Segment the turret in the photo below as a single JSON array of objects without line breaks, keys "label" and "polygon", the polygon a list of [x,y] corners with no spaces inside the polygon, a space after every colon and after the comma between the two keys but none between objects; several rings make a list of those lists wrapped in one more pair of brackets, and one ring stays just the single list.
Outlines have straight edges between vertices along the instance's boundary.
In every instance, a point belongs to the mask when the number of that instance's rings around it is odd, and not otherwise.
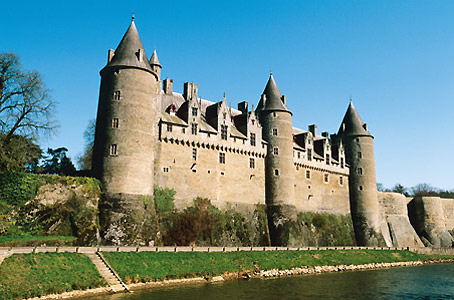
[{"label": "turret", "polygon": [[265,161],[265,167],[266,203],[268,207],[268,215],[271,241],[273,245],[285,246],[289,245],[290,241],[288,226],[292,221],[296,220],[296,212],[294,198],[294,177],[292,123],[292,114],[285,104],[285,98],[281,94],[271,73],[268,82],[262,95],[256,110],[262,127],[262,136],[268,143],[267,155]]},{"label": "turret", "polygon": [[93,158],[93,174],[103,182],[107,210],[102,213],[105,227],[104,238],[108,243],[121,244],[126,244],[143,240],[138,224],[144,224],[141,218],[145,218],[145,210],[152,198],[153,192],[153,163],[154,159],[153,146],[155,133],[157,100],[159,89],[159,74],[152,70],[133,20],[115,51],[109,50],[108,63],[100,72],[101,79]]},{"label": "turret", "polygon": [[373,137],[369,132],[365,123],[363,123],[351,101],[343,120],[337,135],[342,141],[345,147],[346,162],[350,165],[349,187],[351,211],[357,244],[360,246],[376,246],[382,243],[382,237],[379,225],[379,207],[376,182],[376,174],[375,169]]},{"label": "turret", "polygon": [[159,61],[156,50],[155,48],[154,51],[150,60],[150,65],[153,72],[158,76],[158,80],[160,80],[161,72],[162,67]]}]

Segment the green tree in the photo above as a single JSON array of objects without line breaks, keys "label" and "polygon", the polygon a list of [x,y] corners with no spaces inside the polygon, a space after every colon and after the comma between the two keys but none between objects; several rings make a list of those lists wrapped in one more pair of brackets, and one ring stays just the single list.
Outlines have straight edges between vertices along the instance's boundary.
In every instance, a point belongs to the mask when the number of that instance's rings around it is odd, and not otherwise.
[{"label": "green tree", "polygon": [[92,158],[94,142],[95,131],[96,121],[95,119],[91,119],[89,122],[87,127],[84,133],[85,144],[85,148],[83,153],[82,154],[78,156],[77,161],[78,166],[80,170],[91,170]]},{"label": "green tree", "polygon": [[[0,53],[0,137],[0,157],[8,157],[8,153],[21,147],[26,144],[24,140],[20,141],[15,137],[20,136],[27,138],[31,142],[37,141],[38,136],[51,134],[57,126],[54,116],[54,110],[55,104],[49,94],[40,74],[34,71],[25,71],[21,69],[19,58],[16,54],[9,52],[4,53]],[[1,164],[1,171],[5,171],[7,167],[14,165],[21,165],[21,162],[10,162]],[[11,155],[9,158],[14,159]]]},{"label": "green tree", "polygon": [[[12,172],[23,171],[39,173],[39,169],[38,165],[39,161],[42,157],[42,152],[41,148],[37,145],[30,139],[23,136],[17,135],[13,135],[10,140],[6,145],[0,152],[0,171],[5,171]],[[1,134],[0,139],[0,143],[7,137]]]},{"label": "green tree", "polygon": [[48,148],[47,152],[48,154],[47,158],[45,159],[42,167],[42,171],[47,174],[70,175],[75,175],[76,169],[70,158],[67,157],[66,153],[68,149],[64,147],[61,147],[56,149]]},{"label": "green tree", "polygon": [[391,191],[397,193],[403,194],[408,197],[409,195],[408,191],[406,190],[408,189],[404,187],[404,186],[400,184],[396,184],[392,189]]}]

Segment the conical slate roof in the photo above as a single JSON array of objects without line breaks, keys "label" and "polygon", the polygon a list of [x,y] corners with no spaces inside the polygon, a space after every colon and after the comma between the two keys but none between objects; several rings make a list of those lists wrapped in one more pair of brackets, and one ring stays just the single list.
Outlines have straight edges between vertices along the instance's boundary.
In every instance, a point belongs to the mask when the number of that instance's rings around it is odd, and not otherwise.
[{"label": "conical slate roof", "polygon": [[132,20],[131,24],[122,39],[115,51],[115,55],[106,67],[121,66],[142,68],[151,71],[151,67],[146,55],[145,51],[139,36],[137,29],[135,25],[134,20]]},{"label": "conical slate roof", "polygon": [[157,65],[161,67],[162,67],[159,61],[156,50],[155,48],[154,51],[150,60],[150,65]]},{"label": "conical slate roof", "polygon": [[263,93],[266,97],[265,101],[262,99],[260,100],[256,110],[258,111],[262,110],[264,111],[268,110],[275,111],[285,111],[290,112],[286,105],[282,102],[282,96],[277,86],[272,73],[271,73],[268,81]]},{"label": "conical slate roof", "polygon": [[340,136],[353,135],[363,135],[371,136],[371,134],[363,127],[363,123],[364,124],[355,108],[352,102],[350,102],[350,103],[347,110],[340,127],[339,130],[338,135]]}]

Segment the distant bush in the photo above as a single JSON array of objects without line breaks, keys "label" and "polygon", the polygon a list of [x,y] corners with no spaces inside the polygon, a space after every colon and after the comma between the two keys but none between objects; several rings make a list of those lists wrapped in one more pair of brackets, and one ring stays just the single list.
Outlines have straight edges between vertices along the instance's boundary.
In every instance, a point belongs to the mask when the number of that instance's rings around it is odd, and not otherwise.
[{"label": "distant bush", "polygon": [[161,216],[165,214],[174,212],[175,209],[174,198],[176,191],[172,189],[168,188],[161,188],[157,186],[154,186],[154,196],[156,211]]},{"label": "distant bush", "polygon": [[325,213],[307,212],[302,212],[298,214],[298,221],[301,226],[301,237],[300,244],[308,246],[354,246],[355,244],[354,231],[352,221],[350,214],[344,215],[337,215]]}]

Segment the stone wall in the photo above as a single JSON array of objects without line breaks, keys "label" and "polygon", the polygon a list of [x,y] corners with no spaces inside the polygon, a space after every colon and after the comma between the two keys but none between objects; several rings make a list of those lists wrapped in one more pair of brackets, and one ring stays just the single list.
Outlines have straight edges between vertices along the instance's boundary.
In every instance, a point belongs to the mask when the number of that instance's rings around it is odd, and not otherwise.
[{"label": "stone wall", "polygon": [[[304,164],[306,165],[296,166],[295,193],[295,202],[297,210],[302,212],[306,211],[344,215],[350,213],[350,207],[348,185],[348,169],[343,173],[331,170],[327,165],[325,168]],[[328,182],[325,181],[325,176],[328,176]]]},{"label": "stone wall", "polygon": [[[265,204],[264,158],[257,155],[252,155],[250,151],[238,151],[222,145],[208,144],[203,146],[198,142],[184,141],[183,143],[174,141],[161,141],[158,146],[157,158],[155,162],[155,182],[158,186],[171,188],[176,191],[175,200],[176,207],[181,210],[188,206],[192,205],[194,198],[198,197],[211,199],[212,204],[222,209],[229,208],[238,204],[246,204],[252,207],[256,204]],[[225,163],[219,163],[219,153],[225,153]],[[250,169],[250,158],[254,159],[255,167]],[[193,159],[193,149],[196,149],[196,160]]]}]

